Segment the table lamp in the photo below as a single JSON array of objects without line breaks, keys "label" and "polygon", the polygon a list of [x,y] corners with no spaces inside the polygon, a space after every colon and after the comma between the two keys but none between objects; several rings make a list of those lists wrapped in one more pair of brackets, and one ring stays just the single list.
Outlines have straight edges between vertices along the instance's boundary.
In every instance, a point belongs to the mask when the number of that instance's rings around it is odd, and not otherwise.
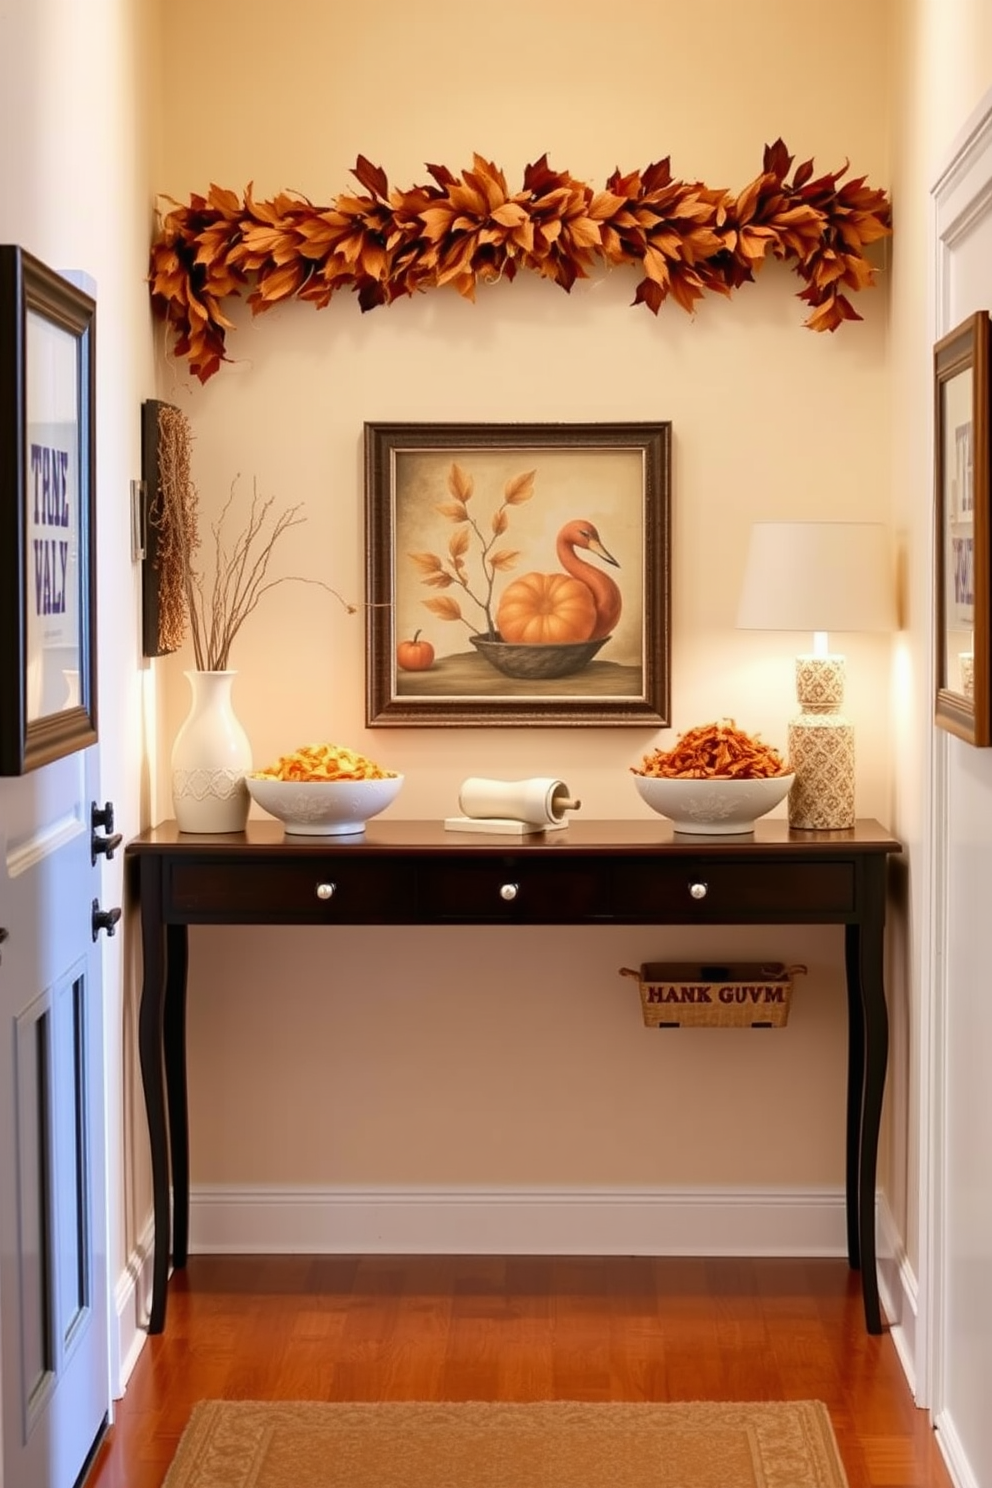
[{"label": "table lamp", "polygon": [[752,528],[737,621],[738,628],[813,632],[813,652],[796,657],[796,689],[801,711],[789,724],[788,753],[796,778],[789,795],[788,818],[791,827],[822,830],[850,828],[855,820],[854,727],[842,712],[846,658],[828,651],[828,631],[876,631],[896,628],[895,601],[889,529],[879,522],[757,522]]}]

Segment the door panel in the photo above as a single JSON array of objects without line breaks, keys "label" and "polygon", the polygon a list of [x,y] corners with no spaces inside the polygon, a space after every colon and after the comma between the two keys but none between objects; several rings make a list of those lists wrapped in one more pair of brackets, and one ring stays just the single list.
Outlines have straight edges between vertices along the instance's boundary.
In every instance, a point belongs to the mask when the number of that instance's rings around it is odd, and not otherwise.
[{"label": "door panel", "polygon": [[52,1105],[55,1117],[53,1149],[56,1191],[62,1196],[62,1205],[56,1213],[56,1294],[59,1305],[59,1336],[62,1349],[68,1349],[90,1303],[88,1148],[85,1114],[87,1106],[88,1051],[86,1045],[88,987],[84,971],[63,983],[54,1004],[52,1077],[54,1087],[61,1091],[61,1099]]},{"label": "door panel", "polygon": [[[100,869],[91,862],[89,818],[95,749],[35,772],[46,779],[42,791],[34,790],[35,825],[0,840],[0,923],[8,929],[0,966],[0,1313],[3,1488],[72,1488],[105,1424],[109,1406],[103,1048],[100,946],[92,940],[91,905],[100,892]],[[19,789],[22,781],[3,781],[0,790]]]},{"label": "door panel", "polygon": [[42,998],[16,1018],[14,1076],[16,1096],[16,1209],[18,1224],[19,1276],[21,1292],[20,1322],[23,1431],[29,1434],[46,1398],[52,1375],[52,1352],[48,1301],[50,1293],[50,1266],[48,1250],[47,1195],[51,1188],[48,1167],[50,1145],[46,1129],[48,1108],[49,1022],[48,998]]}]

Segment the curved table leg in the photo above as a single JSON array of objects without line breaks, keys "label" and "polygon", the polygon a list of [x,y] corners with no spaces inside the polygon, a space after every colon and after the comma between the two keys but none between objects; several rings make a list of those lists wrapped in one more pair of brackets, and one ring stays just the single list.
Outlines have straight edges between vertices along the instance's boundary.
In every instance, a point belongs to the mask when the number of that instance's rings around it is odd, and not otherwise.
[{"label": "curved table leg", "polygon": [[185,1025],[188,955],[188,935],[186,926],[173,924],[166,927],[166,971],[163,1036],[172,1179],[172,1261],[175,1268],[185,1267],[188,1256],[189,1206],[189,1155]]},{"label": "curved table leg", "polygon": [[865,1024],[860,962],[860,931],[858,926],[847,926],[845,930],[845,959],[848,1005],[848,1070],[846,1136],[846,1208],[848,1257],[850,1266],[855,1269],[861,1269],[859,1180],[862,1115],[864,1104],[865,1054]]},{"label": "curved table leg", "polygon": [[161,1332],[164,1326],[169,1257],[170,1194],[169,1189],[169,1154],[166,1121],[163,1058],[163,1025],[165,994],[165,934],[160,915],[161,893],[161,871],[157,859],[150,857],[143,861],[141,868],[141,916],[143,959],[143,979],[138,1022],[139,1057],[149,1136],[153,1201],[154,1238],[152,1294],[148,1331],[152,1334]]},{"label": "curved table leg", "polygon": [[863,1041],[860,1059],[853,1055],[851,1069],[860,1061],[863,1071],[859,1099],[854,1091],[849,1091],[849,1165],[851,1158],[853,1103],[858,1098],[859,1114],[856,1187],[857,1236],[867,1332],[877,1335],[883,1331],[878,1289],[875,1227],[877,1151],[888,1054],[888,1019],[883,976],[884,863],[870,866],[878,871],[878,881],[870,897],[877,912],[865,916],[861,929],[848,927],[847,963],[853,1044],[857,1039],[857,1025],[860,1020]]}]

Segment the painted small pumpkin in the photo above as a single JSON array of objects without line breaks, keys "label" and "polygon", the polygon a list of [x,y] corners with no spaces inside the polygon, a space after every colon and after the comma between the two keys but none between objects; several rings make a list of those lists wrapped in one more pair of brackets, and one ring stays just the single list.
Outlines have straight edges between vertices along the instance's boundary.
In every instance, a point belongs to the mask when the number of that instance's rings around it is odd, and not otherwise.
[{"label": "painted small pumpkin", "polygon": [[434,647],[429,641],[419,639],[421,632],[418,628],[412,639],[402,641],[397,645],[396,657],[399,668],[408,671],[426,671],[433,665],[435,657]]},{"label": "painted small pumpkin", "polygon": [[595,603],[588,587],[579,580],[563,573],[534,573],[523,576],[510,584],[502,594],[497,613],[497,626],[503,640],[512,643],[535,644],[561,644],[581,642],[589,638],[596,624]]}]

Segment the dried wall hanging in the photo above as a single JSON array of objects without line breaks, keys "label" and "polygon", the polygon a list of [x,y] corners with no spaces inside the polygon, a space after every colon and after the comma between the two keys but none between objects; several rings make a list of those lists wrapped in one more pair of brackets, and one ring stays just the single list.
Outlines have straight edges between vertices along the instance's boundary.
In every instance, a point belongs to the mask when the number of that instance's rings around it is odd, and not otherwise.
[{"label": "dried wall hanging", "polygon": [[427,165],[434,184],[392,189],[382,170],[360,155],[353,172],[364,194],[343,193],[327,208],[285,191],[267,202],[213,186],[207,197],[193,194],[187,207],[174,202],[152,247],[150,280],[153,305],[169,324],[175,350],[204,384],[226,359],[226,333],[232,326],[222,310],[223,301],[246,290],[254,314],[293,297],[324,308],[339,289],[352,288],[363,311],[424,290],[449,284],[472,300],[477,286],[528,269],[567,290],[597,266],[631,266],[643,273],[633,299],[656,314],[669,295],[688,312],[707,291],[727,295],[753,278],[768,254],[790,264],[805,286],[797,296],[811,308],[804,325],[821,332],[860,318],[845,293],[871,287],[876,274],[864,250],[891,232],[890,204],[885,192],[867,186],[865,177],[842,180],[848,168],[815,177],[812,159],[798,166],[789,181],[793,159],[780,139],[764,151],[762,172],[738,194],[672,179],[668,158],[639,171],[614,173],[601,191],[549,166],[546,155],[525,169],[522,189],[512,193],[501,170],[476,154],[473,167],[456,177],[445,166]]}]

